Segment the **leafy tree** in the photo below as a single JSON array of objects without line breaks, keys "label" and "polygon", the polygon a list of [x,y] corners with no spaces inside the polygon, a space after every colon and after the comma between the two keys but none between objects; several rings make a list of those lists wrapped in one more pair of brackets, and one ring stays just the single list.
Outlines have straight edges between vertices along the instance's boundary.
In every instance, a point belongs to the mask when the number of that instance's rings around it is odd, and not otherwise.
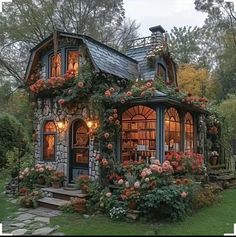
[{"label": "leafy tree", "polygon": [[56,29],[58,29],[70,32],[89,35],[98,40],[121,49],[126,40],[137,36],[138,25],[133,21],[126,19],[123,6],[123,0],[60,0],[56,1],[40,0],[14,0],[13,2],[4,4],[3,12],[0,16],[0,77],[12,77],[20,84],[24,84],[24,73],[28,57],[29,49],[40,42]]},{"label": "leafy tree", "polygon": [[216,80],[210,72],[204,68],[200,68],[195,65],[191,64],[182,64],[179,66],[178,73],[178,84],[180,89],[185,92],[190,92],[195,96],[203,97],[214,98],[216,93],[217,93],[217,85]]},{"label": "leafy tree", "polygon": [[200,31],[202,30],[200,28],[196,26],[192,29],[191,25],[190,27],[185,26],[179,28],[175,27],[171,30],[170,35],[170,49],[173,53],[178,64],[188,64],[193,63],[191,64],[196,64],[198,61],[200,50],[200,46],[199,42],[201,37]]},{"label": "leafy tree", "polygon": [[0,135],[1,133],[0,140],[0,167],[5,165],[6,163],[6,158],[7,152],[13,150],[14,148],[18,148],[20,153],[23,153],[18,155],[22,156],[23,155],[26,149],[27,139],[22,125],[11,115],[4,113],[0,113]]},{"label": "leafy tree", "polygon": [[208,38],[208,48],[211,53],[211,59],[214,63],[212,67],[221,85],[222,89],[218,99],[223,99],[227,98],[227,93],[235,93],[236,89],[236,77],[235,79],[236,71],[235,59],[236,47],[236,17],[233,2],[222,0],[195,0],[195,6],[197,10],[202,11],[208,13],[208,16],[205,22],[204,26],[206,30]]}]

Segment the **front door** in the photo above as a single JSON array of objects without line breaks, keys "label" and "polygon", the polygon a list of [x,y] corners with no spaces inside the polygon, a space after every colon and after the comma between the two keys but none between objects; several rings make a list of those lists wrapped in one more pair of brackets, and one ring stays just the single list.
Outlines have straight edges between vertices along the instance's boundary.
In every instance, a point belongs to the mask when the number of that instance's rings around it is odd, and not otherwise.
[{"label": "front door", "polygon": [[75,179],[78,175],[84,174],[88,174],[89,162],[89,133],[88,135],[89,130],[85,122],[81,119],[77,119],[71,124],[70,131],[70,151],[69,178],[69,182],[73,183]]}]

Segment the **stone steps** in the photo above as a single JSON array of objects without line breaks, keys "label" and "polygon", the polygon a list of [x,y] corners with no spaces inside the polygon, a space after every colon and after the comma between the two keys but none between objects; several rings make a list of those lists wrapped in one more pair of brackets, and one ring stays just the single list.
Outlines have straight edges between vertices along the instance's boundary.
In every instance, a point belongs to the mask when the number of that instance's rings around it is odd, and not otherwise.
[{"label": "stone steps", "polygon": [[60,206],[67,204],[71,203],[70,202],[65,200],[54,198],[46,197],[44,197],[38,200],[39,206],[41,206],[46,208],[55,209],[53,210],[59,209]]},{"label": "stone steps", "polygon": [[44,198],[42,198],[38,200],[39,206],[40,206],[52,209],[59,209],[59,207],[65,204],[69,204],[70,199],[75,197],[80,198],[86,198],[87,196],[87,194],[82,193],[82,191],[77,189],[76,191],[73,187],[58,188],[46,187],[48,188],[42,188],[41,190],[44,194]]},{"label": "stone steps", "polygon": [[88,196],[85,194],[83,194],[81,190],[69,190],[62,188],[53,188],[49,187],[47,188],[43,188],[40,190],[44,193],[50,193],[51,195],[51,197],[60,199],[65,200],[70,200],[71,197],[85,198]]}]

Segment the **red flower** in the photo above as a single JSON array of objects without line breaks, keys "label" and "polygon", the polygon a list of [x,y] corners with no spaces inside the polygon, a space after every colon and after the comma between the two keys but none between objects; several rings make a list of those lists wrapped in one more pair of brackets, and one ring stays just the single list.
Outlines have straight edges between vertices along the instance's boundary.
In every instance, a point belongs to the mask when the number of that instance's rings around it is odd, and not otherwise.
[{"label": "red flower", "polygon": [[111,95],[111,92],[108,90],[105,91],[105,96],[108,97],[112,96]]}]

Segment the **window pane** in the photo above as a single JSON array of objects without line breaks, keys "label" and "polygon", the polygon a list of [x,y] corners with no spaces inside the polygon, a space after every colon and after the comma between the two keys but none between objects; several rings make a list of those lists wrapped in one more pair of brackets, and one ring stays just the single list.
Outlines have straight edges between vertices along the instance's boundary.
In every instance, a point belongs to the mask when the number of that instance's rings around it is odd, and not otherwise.
[{"label": "window pane", "polygon": [[58,55],[53,55],[51,58],[51,77],[54,77],[61,76],[61,53],[56,54]]},{"label": "window pane", "polygon": [[43,145],[44,145],[43,150],[43,156],[44,160],[49,161],[54,160],[55,158],[55,135],[53,134],[46,134],[45,136],[44,134]]},{"label": "window pane", "polygon": [[175,108],[169,108],[165,113],[165,151],[180,151],[180,139],[181,141],[180,134],[180,120],[178,112]]},{"label": "window pane", "polygon": [[184,125],[185,131],[185,143],[184,141],[185,148],[184,146],[185,151],[193,151],[194,140],[192,139],[194,139],[193,132],[194,131],[193,128],[193,118],[192,116],[188,111],[185,116],[185,127]]},{"label": "window pane", "polygon": [[75,73],[78,74],[79,64],[79,52],[77,51],[69,51],[68,54],[67,66],[67,70],[75,70]]},{"label": "window pane", "polygon": [[44,132],[56,132],[56,128],[54,122],[52,121],[50,121],[46,123],[44,127]]},{"label": "window pane", "polygon": [[122,119],[122,161],[133,160],[137,160],[144,159],[156,156],[156,112],[149,107],[141,106],[135,106],[123,112]]}]

